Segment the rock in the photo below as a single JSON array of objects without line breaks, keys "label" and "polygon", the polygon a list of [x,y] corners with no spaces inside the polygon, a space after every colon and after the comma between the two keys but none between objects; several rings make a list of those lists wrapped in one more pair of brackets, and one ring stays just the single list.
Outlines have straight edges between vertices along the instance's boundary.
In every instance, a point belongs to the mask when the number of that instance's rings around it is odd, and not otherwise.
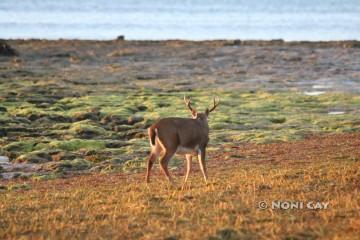
[{"label": "rock", "polygon": [[4,137],[7,136],[7,132],[6,129],[2,128],[0,128],[0,137]]},{"label": "rock", "polygon": [[107,115],[101,119],[100,122],[101,124],[106,125],[111,122],[111,119],[109,115]]},{"label": "rock", "polygon": [[[25,183],[20,184],[19,182],[19,184],[15,184],[10,186],[9,189],[10,190],[27,190],[31,189],[31,186],[29,184]],[[19,178],[24,175],[20,173],[19,174],[19,175],[13,178]]]},{"label": "rock", "polygon": [[146,129],[156,122],[156,120],[154,119],[150,119],[148,118],[144,120],[142,128],[143,127],[145,129]]},{"label": "rock", "polygon": [[272,118],[271,117],[270,122],[278,124],[281,124],[286,122],[286,118],[284,117],[278,117],[276,118]]},{"label": "rock", "polygon": [[128,142],[122,141],[110,141],[105,143],[106,148],[118,148],[130,145]]},{"label": "rock", "polygon": [[136,133],[133,137],[134,138],[142,138],[146,137],[146,134],[143,132],[138,132],[140,133]]},{"label": "rock", "polygon": [[47,162],[52,161],[52,157],[51,156],[48,152],[44,151],[33,151],[33,152],[21,155],[17,158],[16,157],[16,162],[36,163],[43,163]]},{"label": "rock", "polygon": [[133,129],[135,130],[130,130],[125,133],[125,135],[128,139],[137,138],[142,138],[146,136],[145,132],[143,130]]},{"label": "rock", "polygon": [[101,123],[103,124],[107,124],[111,123],[112,126],[127,124],[128,122],[129,121],[125,118],[121,116],[115,115],[107,115],[101,119]]},{"label": "rock", "polygon": [[50,57],[64,58],[68,58],[72,57],[72,54],[68,52],[62,52],[64,53],[59,53],[51,54]]},{"label": "rock", "polygon": [[7,152],[18,152],[16,153],[23,152],[28,152],[32,150],[35,144],[34,142],[12,142],[3,147],[2,150],[6,151]]},{"label": "rock", "polygon": [[121,156],[115,156],[115,157],[110,159],[109,162],[112,165],[121,165],[127,162],[130,158]]},{"label": "rock", "polygon": [[45,108],[43,109],[48,108],[52,106],[52,104],[45,102],[40,102],[42,103],[38,103],[34,104],[37,106],[35,107],[41,108]]},{"label": "rock", "polygon": [[134,125],[136,123],[140,122],[144,120],[144,117],[137,115],[132,115],[134,116],[130,116],[128,119],[128,124],[130,125]]},{"label": "rock", "polygon": [[73,124],[69,131],[74,135],[77,137],[81,138],[88,139],[94,138],[106,134],[106,131],[102,128],[98,126],[92,124],[91,121],[85,120]]},{"label": "rock", "polygon": [[30,114],[26,116],[28,120],[29,119],[31,121],[35,121],[36,120],[44,117],[44,115],[42,114],[33,113],[31,114]]},{"label": "rock", "polygon": [[148,109],[146,106],[142,105],[138,106],[137,105],[137,110],[140,111],[144,111]]},{"label": "rock", "polygon": [[7,172],[2,174],[2,178],[7,180],[12,179],[16,179],[21,177],[23,173],[21,172]]},{"label": "rock", "polygon": [[13,116],[13,121],[17,123],[22,124],[22,123],[25,124],[29,124],[32,122],[27,119],[23,117],[15,116],[14,118]]},{"label": "rock", "polygon": [[88,120],[86,119],[97,121],[98,119],[98,115],[96,113],[88,112],[83,112],[79,113],[76,113],[74,116],[74,120],[77,121]]},{"label": "rock", "polygon": [[69,152],[64,151],[60,151],[54,154],[51,154],[52,161],[56,161],[69,160],[73,160],[77,158],[78,156],[77,154]]},{"label": "rock", "polygon": [[76,133],[76,137],[83,139],[92,139],[99,135],[97,131],[93,131],[92,129],[79,129]]},{"label": "rock", "polygon": [[356,41],[357,42],[352,43],[352,48],[360,48],[360,42]]},{"label": "rock", "polygon": [[89,156],[97,154],[97,151],[95,150],[89,150],[85,151],[84,155],[87,156]]},{"label": "rock", "polygon": [[4,41],[0,41],[0,56],[5,56],[9,57],[13,56],[17,56],[19,55],[18,52],[9,45]]},{"label": "rock", "polygon": [[98,121],[100,116],[100,112],[98,108],[94,108],[92,109],[91,109],[87,112],[83,112],[75,113],[74,117],[73,117],[75,121],[90,120]]},{"label": "rock", "polygon": [[157,106],[158,107],[160,108],[172,106],[168,103],[158,103]]},{"label": "rock", "polygon": [[125,131],[132,130],[134,127],[130,125],[114,125],[116,126],[112,126],[112,130],[116,132],[121,132]]},{"label": "rock", "polygon": [[0,106],[0,112],[7,112],[7,108],[6,108],[2,106]]},{"label": "rock", "polygon": [[144,123],[143,122],[139,122],[133,125],[134,128],[142,129],[145,129],[146,128]]},{"label": "rock", "polygon": [[269,185],[264,184],[260,184],[258,187],[260,191],[265,190],[270,190],[273,188]]},{"label": "rock", "polygon": [[126,125],[115,125],[117,126],[112,126],[112,131],[117,132],[118,132],[122,133],[128,131],[128,130],[132,130],[133,129],[132,126]]},{"label": "rock", "polygon": [[216,234],[216,236],[212,236],[208,238],[210,239],[229,240],[243,239],[247,239],[248,238],[243,238],[236,230],[229,228],[225,228],[227,229],[222,229],[217,231]]},{"label": "rock", "polygon": [[125,36],[124,35],[120,35],[115,39],[118,41],[124,41],[125,40]]},{"label": "rock", "polygon": [[[31,96],[25,100],[28,101],[26,102],[37,105],[41,104],[45,104],[45,103],[49,104],[53,104],[56,100],[52,98],[48,97],[41,97]],[[45,92],[41,92],[34,90],[35,93],[40,94],[48,94]],[[20,94],[19,97],[22,97],[22,94]],[[26,93],[23,95],[27,95]],[[31,91],[30,89],[29,91]]]},{"label": "rock", "polygon": [[287,61],[297,62],[302,61],[302,57],[298,56],[288,56],[284,57],[284,60]]},{"label": "rock", "polygon": [[73,171],[86,170],[91,168],[92,166],[91,162],[87,161],[83,159],[75,159],[71,161],[66,160],[58,162],[55,166],[54,166],[56,170],[61,171]]},{"label": "rock", "polygon": [[86,151],[81,155],[85,156],[85,160],[86,160],[93,163],[97,163],[105,161],[107,159],[112,156],[112,153],[110,151],[102,150],[104,151],[93,150],[90,150]]},{"label": "rock", "polygon": [[8,164],[9,162],[9,157],[7,156],[0,156],[0,164]]}]

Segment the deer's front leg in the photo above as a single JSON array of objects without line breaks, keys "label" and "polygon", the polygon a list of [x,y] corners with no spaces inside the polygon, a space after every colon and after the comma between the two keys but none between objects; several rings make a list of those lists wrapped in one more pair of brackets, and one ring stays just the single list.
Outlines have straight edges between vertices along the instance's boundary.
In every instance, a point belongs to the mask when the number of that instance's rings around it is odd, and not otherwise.
[{"label": "deer's front leg", "polygon": [[204,148],[199,150],[198,157],[200,168],[202,172],[205,182],[206,184],[207,182],[207,172],[206,168],[205,157],[206,149]]}]

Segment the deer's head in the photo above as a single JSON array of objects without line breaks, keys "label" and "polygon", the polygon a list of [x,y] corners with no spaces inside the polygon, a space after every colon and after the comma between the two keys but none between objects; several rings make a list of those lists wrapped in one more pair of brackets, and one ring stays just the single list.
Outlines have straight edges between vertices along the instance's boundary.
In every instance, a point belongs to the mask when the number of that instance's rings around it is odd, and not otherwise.
[{"label": "deer's head", "polygon": [[191,112],[192,116],[193,119],[197,119],[206,123],[207,123],[207,120],[210,113],[211,112],[216,109],[216,108],[219,104],[219,98],[217,98],[217,102],[215,98],[214,97],[213,104],[214,104],[212,108],[211,109],[207,108],[206,108],[205,112],[201,113],[197,112],[191,105],[191,101],[190,97],[188,100],[184,95],[184,101],[187,107],[188,107]]}]

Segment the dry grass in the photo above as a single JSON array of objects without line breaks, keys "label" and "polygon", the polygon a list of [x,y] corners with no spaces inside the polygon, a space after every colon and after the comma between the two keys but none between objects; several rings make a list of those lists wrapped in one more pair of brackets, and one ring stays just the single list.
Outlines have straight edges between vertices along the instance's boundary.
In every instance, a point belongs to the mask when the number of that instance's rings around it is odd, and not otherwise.
[{"label": "dry grass", "polygon": [[[216,152],[211,153],[209,159],[210,184],[205,185],[197,168],[191,176],[187,190],[172,189],[156,170],[150,185],[143,184],[143,174],[99,174],[46,181],[8,182],[3,185],[9,189],[0,194],[0,239],[22,238],[39,239],[219,239],[354,239],[359,236],[360,222],[360,199],[359,195],[360,177],[360,139],[359,134],[344,134],[311,138],[306,140],[290,143],[235,146],[225,146],[225,154]],[[272,209],[260,210],[257,205],[261,200],[270,203],[277,200],[306,202],[311,201],[330,202],[327,210],[286,210]],[[181,183],[182,169],[176,172],[179,186]]]}]

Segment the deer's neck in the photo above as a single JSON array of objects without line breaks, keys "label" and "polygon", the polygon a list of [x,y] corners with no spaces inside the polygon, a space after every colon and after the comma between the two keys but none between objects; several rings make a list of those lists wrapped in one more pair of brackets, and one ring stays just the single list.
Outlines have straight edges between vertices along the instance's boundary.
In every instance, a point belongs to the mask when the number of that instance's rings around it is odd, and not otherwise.
[{"label": "deer's neck", "polygon": [[209,132],[209,128],[208,123],[207,121],[199,121],[202,128],[205,134],[208,136]]}]

